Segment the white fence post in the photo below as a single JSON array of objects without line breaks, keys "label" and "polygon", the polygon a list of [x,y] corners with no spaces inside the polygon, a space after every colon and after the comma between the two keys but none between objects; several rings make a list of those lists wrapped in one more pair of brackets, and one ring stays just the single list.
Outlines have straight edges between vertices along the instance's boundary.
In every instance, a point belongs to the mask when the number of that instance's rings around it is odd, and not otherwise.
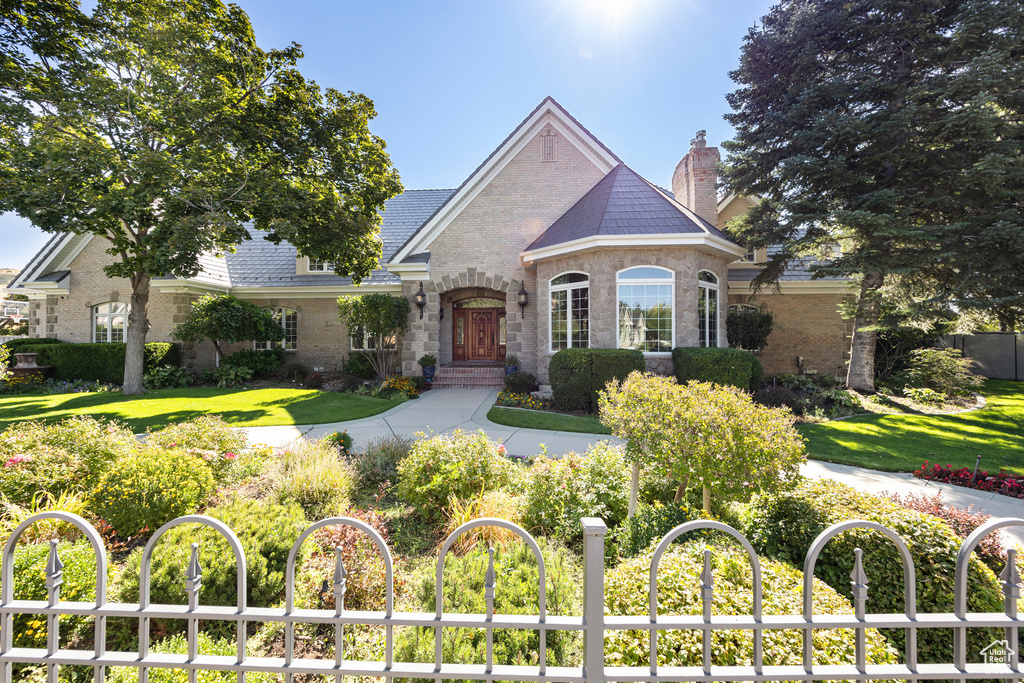
[{"label": "white fence post", "polygon": [[600,518],[583,518],[581,522],[584,536],[584,606],[583,610],[584,630],[584,676],[586,683],[604,683],[605,678],[604,673],[604,562],[605,536],[608,528]]}]

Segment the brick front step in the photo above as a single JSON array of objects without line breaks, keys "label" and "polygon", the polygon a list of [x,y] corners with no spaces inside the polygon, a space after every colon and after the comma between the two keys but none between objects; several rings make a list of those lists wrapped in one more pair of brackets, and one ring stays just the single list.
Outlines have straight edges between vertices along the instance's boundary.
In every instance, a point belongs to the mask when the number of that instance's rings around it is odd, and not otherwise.
[{"label": "brick front step", "polygon": [[504,384],[504,367],[447,366],[437,368],[432,387],[436,389],[449,388],[502,388]]}]

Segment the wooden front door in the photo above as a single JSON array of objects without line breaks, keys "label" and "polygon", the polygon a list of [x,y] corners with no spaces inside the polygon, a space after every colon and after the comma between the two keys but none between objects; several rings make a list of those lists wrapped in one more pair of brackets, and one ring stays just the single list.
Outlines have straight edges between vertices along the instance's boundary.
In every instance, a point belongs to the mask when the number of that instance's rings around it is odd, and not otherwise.
[{"label": "wooden front door", "polygon": [[453,361],[487,361],[498,362],[500,358],[501,343],[499,325],[499,320],[504,314],[504,309],[488,308],[464,308],[455,310],[453,318]]}]

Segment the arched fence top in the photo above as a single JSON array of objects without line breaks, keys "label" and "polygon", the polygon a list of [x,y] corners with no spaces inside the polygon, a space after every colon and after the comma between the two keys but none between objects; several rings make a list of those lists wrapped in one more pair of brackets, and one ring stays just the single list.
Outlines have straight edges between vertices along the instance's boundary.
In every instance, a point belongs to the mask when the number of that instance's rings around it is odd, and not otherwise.
[{"label": "arched fence top", "polygon": [[196,523],[213,528],[225,538],[234,553],[236,564],[237,608],[245,609],[247,602],[247,592],[246,588],[247,568],[245,556],[241,543],[234,531],[221,521],[205,515],[187,515],[175,519],[165,524],[156,531],[146,545],[141,559],[140,578],[140,607],[147,608],[150,604],[150,588],[152,554],[159,539],[167,532],[180,525],[188,523]]},{"label": "arched fence top", "polygon": [[904,571],[905,614],[911,618],[916,618],[916,584],[914,563],[909,550],[904,541],[892,530],[878,523],[864,520],[851,520],[837,523],[824,530],[813,542],[805,558],[803,573],[803,616],[810,620],[813,610],[813,580],[817,559],[827,543],[836,536],[846,531],[861,528],[878,531],[894,542],[900,555]]},{"label": "arched fence top", "polygon": [[958,553],[955,569],[955,582],[954,593],[955,599],[954,612],[957,617],[964,618],[967,612],[967,577],[970,556],[982,540],[991,533],[1000,529],[1017,526],[1024,527],[1024,519],[1018,518],[994,518],[980,526],[965,539]]},{"label": "arched fence top", "polygon": [[7,604],[14,600],[14,555],[19,538],[34,523],[47,519],[55,519],[72,524],[82,532],[94,550],[96,561],[96,605],[101,606],[106,605],[107,573],[107,563],[105,546],[101,536],[86,520],[76,514],[58,511],[36,513],[18,525],[6,542],[2,557],[2,589],[0,589],[0,603]]},{"label": "arched fence top", "polygon": [[522,527],[514,523],[496,518],[481,518],[464,523],[453,531],[445,541],[439,552],[436,576],[435,615],[439,618],[443,615],[443,576],[446,557],[452,546],[459,537],[472,529],[485,526],[495,526],[510,530],[524,540],[533,552],[539,566],[539,616],[543,622],[546,615],[546,598],[545,567],[543,557],[539,546],[534,538]]},{"label": "arched fence top", "polygon": [[762,578],[759,558],[752,545],[744,535],[732,527],[721,522],[710,520],[695,520],[678,525],[664,536],[656,549],[651,561],[650,576],[650,592],[649,615],[652,621],[656,620],[658,603],[657,590],[657,577],[661,558],[672,542],[681,536],[692,531],[707,529],[721,531],[729,535],[741,544],[747,554],[751,564],[753,575],[753,609],[755,618],[760,620],[762,611]]},{"label": "arched fence top", "polygon": [[383,558],[385,565],[385,589],[386,611],[387,616],[391,616],[393,609],[393,590],[394,586],[393,571],[393,562],[389,547],[377,531],[363,521],[347,517],[332,517],[318,522],[310,526],[300,535],[291,548],[286,565],[286,610],[290,613],[295,609],[294,582],[295,565],[301,545],[316,531],[327,526],[349,526],[360,530],[367,534],[373,542]]}]

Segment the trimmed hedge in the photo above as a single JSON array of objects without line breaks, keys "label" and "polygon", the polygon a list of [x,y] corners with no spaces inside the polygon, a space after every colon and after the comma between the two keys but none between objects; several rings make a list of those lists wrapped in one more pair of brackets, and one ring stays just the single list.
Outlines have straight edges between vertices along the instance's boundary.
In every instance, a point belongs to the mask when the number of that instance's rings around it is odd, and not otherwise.
[{"label": "trimmed hedge", "polygon": [[760,361],[750,352],[739,349],[727,348],[709,348],[677,347],[672,350],[672,357],[675,377],[681,385],[691,380],[710,382],[722,385],[731,385],[749,392],[758,391],[762,377],[762,367]]},{"label": "trimmed hedge", "polygon": [[24,352],[24,348],[30,346],[56,344],[65,343],[60,340],[53,338],[37,338],[25,337],[27,338],[13,339],[8,341],[3,344],[8,350],[12,354]]},{"label": "trimmed hedge", "polygon": [[[121,384],[123,380],[126,349],[126,343],[48,343],[27,345],[19,349],[19,353],[38,353],[37,364],[53,366],[48,375],[56,380],[96,380],[107,383]],[[180,366],[179,347],[174,343],[150,342],[146,345],[144,359],[144,373],[152,372],[156,368],[166,365]]]},{"label": "trimmed hedge", "polygon": [[646,368],[643,353],[636,350],[614,349],[589,349],[573,348],[559,351],[552,358],[547,369],[555,404],[562,410],[597,413],[597,394],[611,380],[621,381],[633,371],[644,372]]},{"label": "trimmed hedge", "polygon": [[[833,481],[823,480],[808,484],[788,494],[757,496],[744,517],[743,530],[759,554],[801,567],[811,543],[823,531],[837,522],[854,519],[871,521],[884,525],[903,539],[911,553],[916,573],[917,608],[919,613],[953,612],[954,570],[961,540],[948,525],[931,515],[903,508],[891,500],[863,493]],[[902,613],[904,608],[903,569],[895,545],[880,533],[864,529],[847,531],[832,539],[821,552],[815,570],[815,576],[849,598],[855,547],[863,549],[863,567],[868,579],[868,610],[877,613]],[[970,558],[968,573],[968,612],[1001,612],[1004,604],[996,575],[975,555]],[[920,629],[918,633],[920,662],[947,661],[952,651],[953,638],[952,629]],[[995,639],[1002,637],[997,629],[971,628],[968,632],[967,653],[974,656]],[[883,633],[900,652],[904,649],[905,633],[904,629],[884,629]]]},{"label": "trimmed hedge", "polygon": [[283,366],[285,362],[285,351],[281,347],[267,350],[239,350],[221,359],[221,364],[233,367],[246,367],[252,370],[255,376],[264,376],[269,375]]}]

